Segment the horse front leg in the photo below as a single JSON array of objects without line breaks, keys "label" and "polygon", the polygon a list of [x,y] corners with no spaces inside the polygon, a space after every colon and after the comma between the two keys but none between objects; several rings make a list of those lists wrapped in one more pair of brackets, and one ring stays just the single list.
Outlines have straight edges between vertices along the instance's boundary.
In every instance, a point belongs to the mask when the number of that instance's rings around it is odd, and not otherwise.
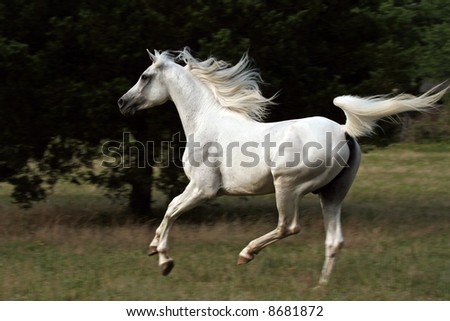
[{"label": "horse front leg", "polygon": [[148,254],[151,255],[159,254],[159,264],[162,275],[166,276],[170,273],[174,266],[174,260],[169,256],[168,237],[169,239],[170,230],[175,220],[183,213],[195,207],[201,203],[213,197],[213,193],[209,192],[202,188],[191,182],[186,188],[184,192],[173,199],[170,203],[160,225],[157,229],[154,238],[150,244]]},{"label": "horse front leg", "polygon": [[161,225],[156,229],[155,236],[149,245],[148,251],[148,255],[151,256],[158,254],[157,247],[159,243],[160,237],[161,231],[160,233],[161,227]]}]

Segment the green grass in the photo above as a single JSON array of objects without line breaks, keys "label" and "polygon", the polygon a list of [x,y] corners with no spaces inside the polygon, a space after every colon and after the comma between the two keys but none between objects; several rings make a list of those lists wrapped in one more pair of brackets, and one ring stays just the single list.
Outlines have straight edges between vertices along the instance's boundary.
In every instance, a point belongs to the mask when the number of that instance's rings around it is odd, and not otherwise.
[{"label": "green grass", "polygon": [[[182,220],[175,225],[171,239],[171,253],[177,264],[169,277],[160,276],[156,257],[146,257],[146,248],[154,233],[154,223],[101,226],[98,218],[108,214],[121,215],[119,206],[112,204],[92,187],[59,186],[55,193],[47,202],[27,211],[22,211],[4,202],[0,208],[0,300],[450,300],[450,249],[449,235],[450,191],[449,147],[433,145],[397,145],[364,154],[360,172],[343,209],[343,223],[346,245],[340,255],[330,283],[326,289],[314,290],[322,266],[324,235],[320,211],[316,197],[311,195],[302,202],[302,233],[273,245],[262,251],[254,261],[244,266],[236,266],[237,255],[248,242],[273,228],[277,219],[272,196],[249,198],[222,198],[203,208],[202,212],[216,212],[217,219],[197,225]],[[229,221],[222,218],[238,211],[248,215],[242,220]]]}]

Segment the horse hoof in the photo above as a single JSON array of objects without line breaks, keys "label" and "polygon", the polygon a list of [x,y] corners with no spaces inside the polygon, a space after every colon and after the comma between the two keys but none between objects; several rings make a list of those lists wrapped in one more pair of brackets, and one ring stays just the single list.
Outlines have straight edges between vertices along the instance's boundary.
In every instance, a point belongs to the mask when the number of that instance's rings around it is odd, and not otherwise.
[{"label": "horse hoof", "polygon": [[254,258],[248,258],[243,256],[239,256],[237,263],[237,265],[242,265],[247,263],[249,262]]},{"label": "horse hoof", "polygon": [[173,260],[169,260],[160,265],[161,273],[164,276],[168,276],[175,265]]},{"label": "horse hoof", "polygon": [[148,256],[152,256],[158,253],[157,248],[156,246],[149,246],[148,251]]},{"label": "horse hoof", "polygon": [[319,283],[314,287],[312,289],[313,291],[317,291],[317,292],[321,291],[325,291],[327,288],[327,283]]}]

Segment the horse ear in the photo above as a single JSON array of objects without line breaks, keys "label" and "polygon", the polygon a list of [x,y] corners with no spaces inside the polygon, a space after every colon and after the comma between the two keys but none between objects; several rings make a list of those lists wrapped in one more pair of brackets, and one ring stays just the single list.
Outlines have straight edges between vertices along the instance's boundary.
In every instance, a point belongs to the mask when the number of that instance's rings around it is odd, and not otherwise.
[{"label": "horse ear", "polygon": [[155,62],[156,60],[156,56],[155,55],[151,53],[149,49],[147,49],[147,51],[151,60],[153,61],[151,62]]}]

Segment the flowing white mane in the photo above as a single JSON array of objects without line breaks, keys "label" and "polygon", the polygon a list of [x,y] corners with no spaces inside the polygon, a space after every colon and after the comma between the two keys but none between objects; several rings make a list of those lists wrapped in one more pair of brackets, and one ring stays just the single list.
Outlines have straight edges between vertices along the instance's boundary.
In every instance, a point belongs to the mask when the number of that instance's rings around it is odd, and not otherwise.
[{"label": "flowing white mane", "polygon": [[[211,57],[203,61],[197,59],[192,56],[188,48],[179,52],[176,60],[183,61],[190,72],[210,89],[221,106],[243,114],[257,121],[262,121],[268,115],[268,106],[274,104],[273,100],[276,96],[269,98],[265,98],[261,93],[259,86],[262,82],[259,72],[251,67],[248,55],[245,53],[238,63],[233,65],[221,60],[217,60]],[[171,53],[165,52],[156,55],[156,62],[169,58]]]}]

